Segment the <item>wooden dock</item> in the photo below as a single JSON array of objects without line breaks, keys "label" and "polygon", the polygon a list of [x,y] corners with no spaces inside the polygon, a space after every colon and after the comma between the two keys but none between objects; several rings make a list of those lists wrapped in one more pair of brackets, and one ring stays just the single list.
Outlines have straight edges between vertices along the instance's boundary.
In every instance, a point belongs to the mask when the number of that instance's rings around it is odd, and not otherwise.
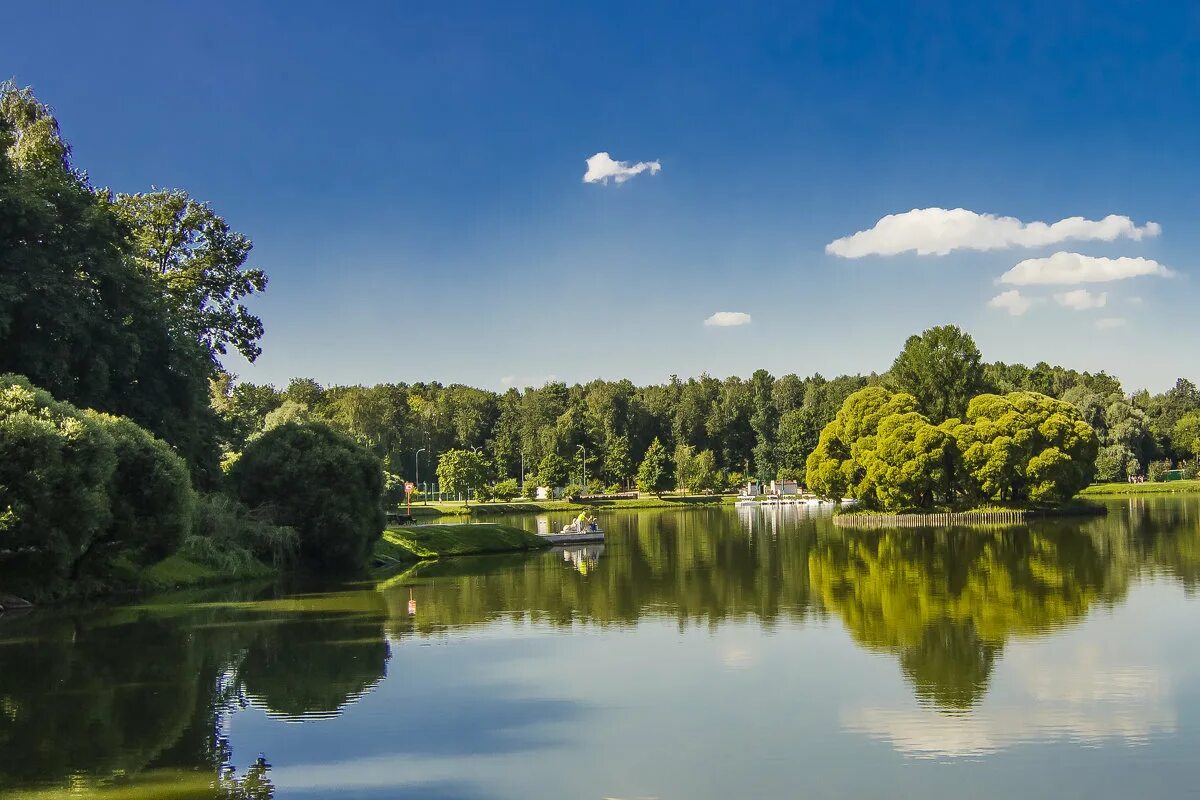
[{"label": "wooden dock", "polygon": [[1025,511],[995,511],[993,512],[966,513],[894,514],[867,515],[859,514],[836,515],[832,517],[834,525],[838,527],[871,528],[886,528],[909,527],[913,528],[986,525],[992,526],[1021,525],[1027,523],[1027,515]]}]

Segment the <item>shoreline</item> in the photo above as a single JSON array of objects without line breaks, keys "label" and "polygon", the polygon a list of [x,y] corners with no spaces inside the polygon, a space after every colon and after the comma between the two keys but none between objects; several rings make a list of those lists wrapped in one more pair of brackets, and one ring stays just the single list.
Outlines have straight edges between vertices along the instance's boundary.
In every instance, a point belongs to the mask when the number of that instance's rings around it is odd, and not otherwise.
[{"label": "shoreline", "polygon": [[451,516],[487,516],[513,514],[532,514],[565,511],[639,509],[658,509],[733,504],[737,497],[732,494],[711,495],[655,496],[632,499],[598,500],[540,500],[536,501],[520,500],[501,502],[484,502],[467,505],[457,503],[434,503],[412,506],[412,516],[432,518]]},{"label": "shoreline", "polygon": [[1079,497],[1119,497],[1170,494],[1200,493],[1200,479],[1185,479],[1176,481],[1136,483],[1114,483],[1094,484],[1081,491]]}]

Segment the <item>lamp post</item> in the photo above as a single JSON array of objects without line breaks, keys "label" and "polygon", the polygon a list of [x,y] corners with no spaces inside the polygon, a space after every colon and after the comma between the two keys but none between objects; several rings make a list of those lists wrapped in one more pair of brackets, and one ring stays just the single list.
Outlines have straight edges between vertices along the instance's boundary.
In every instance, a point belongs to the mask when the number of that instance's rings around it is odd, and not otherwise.
[{"label": "lamp post", "polygon": [[[420,448],[414,456],[415,474],[415,479],[414,483],[419,483],[419,454],[427,449],[425,448]],[[422,494],[422,505],[426,504],[427,500],[427,492],[423,491]]]}]

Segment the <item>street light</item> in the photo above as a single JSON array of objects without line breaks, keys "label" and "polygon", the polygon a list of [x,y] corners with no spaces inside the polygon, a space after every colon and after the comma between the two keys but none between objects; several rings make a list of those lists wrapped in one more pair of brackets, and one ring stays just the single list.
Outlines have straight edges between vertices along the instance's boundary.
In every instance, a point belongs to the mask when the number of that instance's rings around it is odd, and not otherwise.
[{"label": "street light", "polygon": [[[414,484],[419,483],[419,454],[427,449],[425,448],[421,448],[414,454],[415,476]],[[422,491],[422,504],[426,503],[427,492]]]}]

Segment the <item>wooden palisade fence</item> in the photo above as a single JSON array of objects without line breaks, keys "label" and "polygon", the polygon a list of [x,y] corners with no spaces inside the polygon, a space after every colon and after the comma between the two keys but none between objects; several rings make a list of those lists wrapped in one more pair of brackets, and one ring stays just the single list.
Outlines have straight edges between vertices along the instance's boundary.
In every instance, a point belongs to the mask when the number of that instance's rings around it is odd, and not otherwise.
[{"label": "wooden palisade fence", "polygon": [[832,518],[835,526],[863,528],[924,527],[938,527],[972,525],[1020,525],[1026,522],[1026,511],[1015,510],[972,513],[948,513],[873,515],[857,514],[836,515]]}]

